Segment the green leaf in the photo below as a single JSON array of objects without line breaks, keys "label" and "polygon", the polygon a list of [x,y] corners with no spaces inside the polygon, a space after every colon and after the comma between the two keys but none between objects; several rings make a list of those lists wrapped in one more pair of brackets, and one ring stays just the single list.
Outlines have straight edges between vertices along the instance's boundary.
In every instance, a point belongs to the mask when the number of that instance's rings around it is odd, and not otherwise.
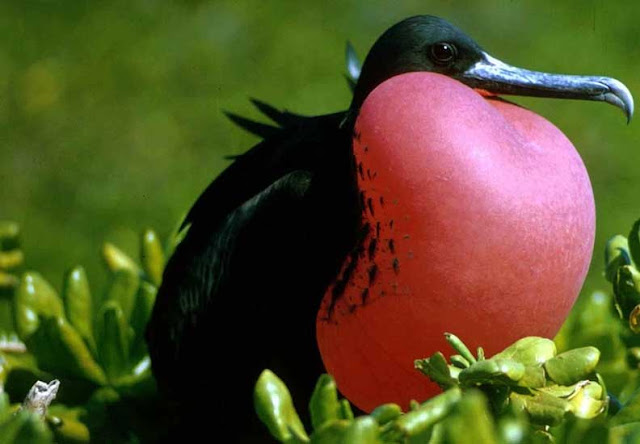
[{"label": "green leaf", "polygon": [[137,398],[142,398],[154,396],[157,393],[155,380],[151,371],[151,359],[147,356],[134,365],[124,374],[113,381],[113,386],[117,389],[118,393],[127,396]]},{"label": "green leaf", "polygon": [[566,414],[571,410],[568,401],[550,395],[540,391],[537,391],[532,394],[524,394],[513,392],[509,395],[509,400],[517,410],[524,410],[529,416],[532,423],[536,424],[554,426],[560,424],[564,419]]},{"label": "green leaf", "polygon": [[475,363],[476,359],[467,347],[456,335],[449,333],[445,333],[445,338],[454,349],[463,357],[470,363]]},{"label": "green leaf", "polygon": [[[338,420],[325,424],[322,428],[315,430],[311,437],[310,444],[329,444],[344,443],[345,435],[350,425],[351,421],[345,420]],[[284,442],[286,441],[280,440]]]},{"label": "green leaf", "polygon": [[363,416],[351,421],[339,420],[327,423],[320,429],[313,434],[310,442],[313,444],[376,444],[382,442],[378,439],[379,431],[378,425],[374,419],[367,416]]},{"label": "green leaf", "polygon": [[465,444],[469,442],[471,436],[474,444],[492,444],[497,442],[497,437],[495,429],[490,413],[489,407],[484,396],[479,391],[473,390],[463,396],[453,410],[451,414],[443,423],[445,441],[449,444]]},{"label": "green leaf", "polygon": [[628,319],[628,325],[631,331],[636,334],[640,333],[640,304],[636,305],[630,313]]},{"label": "green leaf", "polygon": [[543,392],[549,395],[559,398],[568,398],[576,392],[578,383],[568,386],[554,384],[550,384],[544,387],[538,388],[538,392]]},{"label": "green leaf", "polygon": [[140,279],[138,274],[127,268],[123,268],[115,271],[113,274],[111,283],[107,294],[106,301],[116,301],[123,313],[125,323],[129,323],[135,305],[140,284]]},{"label": "green leaf", "polygon": [[[122,422],[128,425],[133,425],[136,418],[131,416],[127,416],[123,417],[118,415],[122,420],[118,421],[118,419],[113,417],[113,413],[118,410],[121,406],[126,408],[127,402],[123,398],[113,387],[105,386],[94,391],[85,405],[87,412],[87,422],[91,429],[99,433],[100,442],[110,442],[107,437],[117,436],[117,433],[108,433],[117,430],[122,430]],[[158,423],[155,427],[161,427],[165,424]],[[138,444],[133,439],[129,444]],[[159,417],[157,421],[163,421]],[[117,440],[110,440],[116,443]],[[98,442],[98,439],[93,440]]]},{"label": "green leaf", "polygon": [[335,420],[340,419],[340,405],[338,401],[337,388],[334,380],[329,374],[322,374],[318,380],[312,395],[309,406],[312,426],[317,430],[327,423]]},{"label": "green leaf", "polygon": [[5,270],[11,270],[16,268],[22,265],[24,261],[24,255],[22,251],[18,249],[13,250],[5,251],[0,250],[0,269]]},{"label": "green leaf", "polygon": [[47,418],[54,433],[57,442],[70,443],[74,443],[78,444],[90,441],[90,432],[88,427],[82,420],[87,414],[86,410],[81,407],[70,408],[59,404],[54,404],[49,407],[48,411]]},{"label": "green leaf", "polygon": [[629,422],[631,423],[626,423],[616,426],[610,428],[609,439],[609,444],[619,444],[636,443],[640,442],[640,422]]},{"label": "green leaf", "polygon": [[456,367],[462,369],[468,368],[471,364],[470,362],[460,355],[454,355],[450,356],[450,358],[451,363]]},{"label": "green leaf", "polygon": [[431,356],[432,357],[414,361],[414,367],[430,378],[434,382],[438,384],[444,390],[457,385],[457,381],[451,377],[450,369],[442,353],[437,352]]},{"label": "green leaf", "polygon": [[497,419],[496,432],[498,436],[497,442],[504,444],[522,444],[523,442],[527,442],[525,438],[529,433],[530,427],[526,414],[521,410],[515,409],[512,404],[505,407]]},{"label": "green leaf", "polygon": [[570,340],[569,348],[589,345],[594,346],[601,351],[603,360],[608,359],[604,356],[609,355],[609,360],[616,359],[622,350],[619,334],[620,326],[619,318],[612,309],[614,306],[613,295],[597,291],[581,298],[581,302],[570,316],[574,321],[569,332]]},{"label": "green leaf", "polygon": [[104,409],[104,406],[108,405],[112,405],[118,403],[122,398],[120,394],[110,386],[106,386],[96,389],[98,390],[94,391],[86,405],[88,409]]},{"label": "green leaf", "polygon": [[8,251],[13,250],[19,248],[20,227],[17,223],[9,221],[0,221],[0,251]]},{"label": "green leaf", "polygon": [[578,418],[589,419],[595,418],[604,412],[608,402],[608,399],[603,399],[603,391],[601,386],[597,383],[593,381],[584,381],[578,384],[575,393],[570,396],[569,403],[571,412]]},{"label": "green leaf", "polygon": [[20,281],[17,277],[12,274],[6,273],[0,270],[0,290],[8,289],[12,290],[19,285]]},{"label": "green leaf", "polygon": [[525,371],[523,377],[517,381],[519,387],[536,388],[544,387],[546,383],[546,375],[544,370],[542,366],[526,366]]},{"label": "green leaf", "polygon": [[140,281],[140,286],[137,295],[135,305],[130,322],[130,325],[133,330],[133,342],[131,343],[130,360],[134,361],[138,361],[145,357],[148,353],[145,336],[146,326],[150,316],[156,298],[157,288],[148,282],[144,281]]},{"label": "green leaf", "polygon": [[[282,442],[288,443],[307,442],[308,437],[300,420],[294,406],[289,392],[286,386],[274,373],[269,370],[264,370],[259,377],[254,390],[254,406],[259,418],[268,428],[273,437]],[[300,437],[304,438],[301,442]]]},{"label": "green leaf", "polygon": [[92,320],[93,316],[92,299],[86,273],[83,267],[77,266],[66,273],[62,294],[67,318],[71,324],[85,341],[95,356],[96,353],[96,346],[93,334],[93,329]]},{"label": "green leaf", "polygon": [[191,224],[189,223],[182,228],[182,224],[186,217],[186,213],[182,214],[178,221],[171,231],[171,233],[165,242],[165,247],[164,249],[166,257],[171,257],[176,248],[182,241],[185,238],[191,227]]},{"label": "green leaf", "polygon": [[[50,379],[51,375],[47,374],[43,370],[39,369],[35,358],[32,353],[18,353],[0,352],[0,366],[2,369],[0,372],[3,378],[8,378],[9,374],[13,376],[18,374],[23,375],[29,379],[28,383],[38,379]],[[8,381],[2,381],[0,387],[6,383]],[[24,387],[24,391],[28,389],[28,387]],[[20,392],[20,396],[22,396],[23,392]]]},{"label": "green leaf", "polygon": [[618,268],[617,274],[614,283],[614,291],[615,299],[620,316],[624,319],[627,319],[632,310],[640,303],[640,272],[630,265],[626,265]]},{"label": "green leaf", "polygon": [[165,263],[165,259],[162,246],[155,232],[150,229],[146,229],[142,235],[141,242],[141,249],[140,256],[143,268],[150,280],[155,286],[159,286],[161,282]]},{"label": "green leaf", "polygon": [[349,427],[346,429],[343,441],[339,441],[345,444],[376,444],[382,442],[378,439],[379,435],[379,427],[377,422],[373,418],[366,416],[362,416],[351,421]]},{"label": "green leaf", "polygon": [[10,418],[13,413],[11,407],[9,396],[6,392],[2,391],[4,392],[0,392],[0,425],[5,421]]},{"label": "green leaf", "polygon": [[553,341],[545,338],[537,337],[526,337],[517,341],[499,353],[493,356],[492,359],[510,359],[521,363],[526,366],[533,366],[542,364],[556,355],[556,347]]},{"label": "green leaf", "polygon": [[473,364],[468,368],[461,371],[459,375],[459,380],[461,384],[469,385],[491,383],[501,383],[512,384],[517,382],[525,376],[525,366],[519,362],[508,359],[500,359],[490,358],[492,359],[477,362]]},{"label": "green leaf", "polygon": [[611,425],[619,425],[631,423],[636,423],[640,424],[640,387],[634,391],[634,392],[618,413],[614,415],[611,421]]},{"label": "green leaf", "polygon": [[131,325],[137,333],[144,333],[154,305],[157,292],[157,288],[147,282],[142,281],[138,290],[134,311],[131,321]]},{"label": "green leaf", "polygon": [[43,316],[60,318],[64,317],[64,311],[62,302],[54,290],[45,279],[35,272],[27,272],[23,276],[16,292],[14,305],[15,309],[16,326],[21,339],[25,340],[38,329],[39,322],[39,318]]},{"label": "green leaf", "polygon": [[631,254],[632,259],[636,264],[640,264],[640,218],[634,222],[628,237],[629,250]]},{"label": "green leaf", "polygon": [[396,419],[402,414],[402,410],[400,406],[392,403],[388,403],[377,407],[369,415],[376,420],[379,425],[384,425]]},{"label": "green leaf", "polygon": [[549,360],[543,365],[549,378],[561,385],[571,385],[587,378],[594,373],[599,360],[600,354],[599,350],[594,347],[582,347],[564,352]]},{"label": "green leaf", "polygon": [[53,437],[45,422],[36,414],[24,410],[20,410],[6,422],[0,425],[0,435],[3,443],[27,444],[48,444],[53,443]]},{"label": "green leaf", "polygon": [[91,353],[80,336],[67,321],[61,318],[41,318],[40,326],[34,334],[27,340],[27,346],[37,358],[38,367],[59,377],[76,378],[83,378],[99,385],[106,383],[106,379],[102,370],[94,360]]},{"label": "green leaf", "polygon": [[4,387],[8,375],[11,370],[11,368],[6,358],[3,353],[0,353],[0,387]]},{"label": "green leaf", "polygon": [[461,393],[460,389],[456,387],[449,390],[427,401],[417,408],[403,415],[393,422],[389,423],[382,437],[389,441],[399,441],[419,436],[423,437],[430,433],[431,428],[448,415],[452,408],[461,399]]},{"label": "green leaf", "polygon": [[112,300],[105,303],[99,314],[99,318],[101,321],[100,335],[98,339],[98,348],[101,363],[109,380],[114,381],[127,372],[129,345],[129,335],[128,328],[124,314],[118,302]]},{"label": "green leaf", "polygon": [[537,444],[555,444],[555,440],[552,434],[546,430],[542,430],[538,429],[533,432],[531,438],[532,443]]},{"label": "green leaf", "polygon": [[139,275],[141,271],[137,263],[121,250],[114,245],[108,242],[103,245],[102,252],[103,258],[109,270],[113,272],[120,270],[127,270],[135,274]]},{"label": "green leaf", "polygon": [[609,239],[605,247],[605,276],[608,281],[612,283],[614,282],[618,268],[622,266],[631,264],[631,256],[629,250],[629,244],[627,238],[621,235],[616,235]]},{"label": "green leaf", "polygon": [[350,420],[354,419],[354,414],[352,410],[351,406],[348,400],[344,399],[339,400],[340,406],[340,417],[341,419]]}]

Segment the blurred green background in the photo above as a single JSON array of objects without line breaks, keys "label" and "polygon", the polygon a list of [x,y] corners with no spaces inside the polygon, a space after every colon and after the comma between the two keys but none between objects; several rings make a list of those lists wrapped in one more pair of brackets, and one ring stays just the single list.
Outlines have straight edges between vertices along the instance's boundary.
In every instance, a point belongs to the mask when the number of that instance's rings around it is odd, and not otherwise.
[{"label": "blurred green background", "polygon": [[[224,109],[255,117],[247,98],[253,96],[300,113],[321,114],[346,108],[350,96],[343,77],[345,40],[350,39],[362,58],[379,33],[397,21],[410,15],[428,13],[445,17],[468,32],[489,52],[506,62],[531,69],[578,74],[600,74],[618,78],[640,97],[640,2],[495,0],[489,1],[296,1],[163,1],[147,0],[105,1],[3,0],[0,4],[0,166],[0,218],[20,222],[28,267],[40,271],[59,288],[64,270],[78,263],[86,266],[92,285],[100,289],[104,276],[97,252],[106,239],[133,253],[137,250],[137,234],[148,225],[167,236],[203,189],[228,163],[222,156],[245,151],[257,140],[234,126],[220,112]],[[594,260],[586,288],[606,288],[602,273],[602,251],[605,240],[617,232],[625,233],[640,214],[640,121],[625,126],[623,114],[611,106],[587,102],[515,99],[551,120],[568,135],[583,156],[594,186],[598,225]]]}]

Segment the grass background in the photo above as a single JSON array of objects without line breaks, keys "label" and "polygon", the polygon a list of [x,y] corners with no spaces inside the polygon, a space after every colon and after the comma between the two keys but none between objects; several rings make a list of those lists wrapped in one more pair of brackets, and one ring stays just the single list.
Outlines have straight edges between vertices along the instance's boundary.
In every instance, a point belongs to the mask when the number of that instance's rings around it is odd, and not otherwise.
[{"label": "grass background", "polygon": [[[20,222],[28,267],[40,271],[59,288],[64,269],[83,263],[95,288],[105,279],[97,253],[103,240],[111,240],[133,254],[137,250],[137,234],[148,225],[167,236],[202,190],[228,163],[222,156],[243,152],[257,140],[226,121],[221,109],[256,117],[246,98],[253,96],[300,113],[321,114],[346,108],[350,97],[343,78],[345,41],[350,38],[362,58],[380,33],[397,21],[410,15],[426,13],[443,16],[469,33],[492,55],[517,66],[554,72],[608,75],[624,81],[632,92],[640,93],[640,2],[525,0],[453,1],[332,0],[319,2],[246,0],[174,1],[3,0],[0,4],[0,180],[0,218]],[[602,249],[608,236],[626,232],[640,213],[640,121],[627,126],[621,113],[610,106],[587,102],[515,99],[553,121],[573,141],[583,157],[593,183],[597,208],[597,233],[595,255],[585,289],[606,288],[602,273]]]}]

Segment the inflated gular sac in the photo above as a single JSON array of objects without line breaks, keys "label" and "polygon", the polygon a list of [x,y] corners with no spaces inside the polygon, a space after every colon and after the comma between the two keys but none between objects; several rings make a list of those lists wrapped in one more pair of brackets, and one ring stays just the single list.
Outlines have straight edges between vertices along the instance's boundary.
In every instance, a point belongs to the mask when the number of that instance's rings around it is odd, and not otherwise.
[{"label": "inflated gular sac", "polygon": [[442,333],[453,330],[473,348],[481,344],[489,357],[523,336],[554,337],[576,299],[588,269],[594,241],[595,218],[593,192],[583,162],[570,141],[555,126],[533,112],[497,98],[489,98],[448,77],[431,73],[410,73],[391,78],[377,87],[365,100],[355,125],[353,145],[365,225],[369,227],[357,258],[350,257],[343,268],[352,267],[342,293],[337,296],[333,286],[327,290],[317,320],[317,337],[324,364],[345,397],[367,412],[383,402],[395,402],[406,408],[411,398],[426,399],[440,390],[413,369],[413,361],[447,347]]}]

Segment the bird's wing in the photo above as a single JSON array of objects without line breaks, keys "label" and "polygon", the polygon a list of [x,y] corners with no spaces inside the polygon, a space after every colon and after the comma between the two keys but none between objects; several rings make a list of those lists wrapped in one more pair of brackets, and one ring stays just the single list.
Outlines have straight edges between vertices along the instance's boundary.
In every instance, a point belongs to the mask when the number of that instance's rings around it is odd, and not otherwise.
[{"label": "bird's wing", "polygon": [[[245,283],[261,273],[263,266],[256,259],[264,256],[264,252],[254,252],[248,243],[255,242],[264,247],[266,242],[274,242],[299,226],[304,217],[305,199],[313,181],[318,158],[330,151],[325,145],[333,141],[345,113],[310,118],[297,118],[278,122],[284,126],[237,159],[207,187],[189,212],[183,224],[189,226],[184,238],[167,264],[162,283],[147,330],[147,339],[155,373],[160,382],[184,379],[180,368],[183,363],[202,355],[200,349],[209,338],[198,338],[204,322],[210,322],[213,317],[212,310],[220,313],[233,312],[241,303],[236,300],[254,288]],[[278,246],[268,244],[271,249],[277,250]],[[252,304],[253,300],[247,299],[246,304]],[[274,241],[262,241],[271,237]]]},{"label": "bird's wing", "polygon": [[326,133],[335,132],[344,118],[344,112],[314,117],[307,117],[285,111],[281,111],[263,102],[251,99],[257,108],[280,126],[273,126],[253,121],[232,113],[225,113],[235,124],[265,139],[246,153],[233,158],[234,162],[209,185],[192,207],[182,224],[181,229],[189,225],[204,223],[209,225],[219,223],[223,217],[243,202],[265,189],[279,178],[294,170],[312,167],[318,155],[322,156],[322,141],[326,139]]},{"label": "bird's wing", "polygon": [[[257,218],[263,213],[275,210],[284,205],[294,205],[303,198],[311,183],[312,175],[308,171],[296,170],[285,175],[226,215],[217,229],[206,232],[202,226],[192,227],[176,250],[166,267],[163,284],[159,292],[152,319],[148,331],[150,346],[160,346],[154,350],[156,356],[169,354],[166,359],[171,360],[182,354],[180,347],[192,327],[198,324],[200,316],[207,316],[206,305],[219,293],[225,282],[225,271],[232,265],[230,260],[233,256],[233,251],[240,234]],[[158,335],[169,341],[168,345]]]}]

